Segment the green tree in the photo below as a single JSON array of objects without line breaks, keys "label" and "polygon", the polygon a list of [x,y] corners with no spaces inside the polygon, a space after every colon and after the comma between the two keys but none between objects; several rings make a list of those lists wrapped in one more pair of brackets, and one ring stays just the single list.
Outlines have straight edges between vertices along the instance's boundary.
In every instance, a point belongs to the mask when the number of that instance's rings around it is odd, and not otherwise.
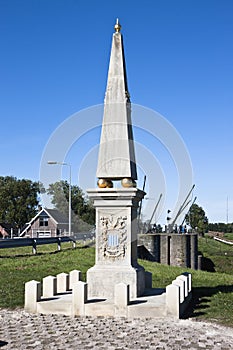
[{"label": "green tree", "polygon": [[208,226],[208,230],[211,231],[227,233],[232,233],[233,231],[233,223],[209,223]]},{"label": "green tree", "polygon": [[38,208],[39,200],[40,187],[38,182],[33,182],[27,179],[17,179],[16,177],[10,176],[2,177],[1,175],[0,180],[0,221],[9,223],[16,227],[21,228],[36,214]]},{"label": "green tree", "polygon": [[[73,229],[79,231],[87,229],[95,224],[95,210],[92,204],[85,196],[82,190],[76,185],[71,185],[71,197],[72,219]],[[68,216],[69,208],[69,183],[63,180],[52,184],[50,184],[47,193],[53,197],[51,201],[55,208],[63,213]]]},{"label": "green tree", "polygon": [[199,233],[203,233],[207,231],[208,225],[208,219],[203,208],[199,206],[196,204],[192,204],[188,213],[185,218],[185,219],[187,223],[188,224]]}]

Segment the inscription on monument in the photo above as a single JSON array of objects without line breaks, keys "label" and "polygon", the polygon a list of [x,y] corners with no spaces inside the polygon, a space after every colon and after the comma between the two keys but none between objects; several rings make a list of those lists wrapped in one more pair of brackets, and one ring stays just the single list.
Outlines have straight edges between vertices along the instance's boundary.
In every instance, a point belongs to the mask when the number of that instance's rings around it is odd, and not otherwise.
[{"label": "inscription on monument", "polygon": [[102,256],[105,258],[111,258],[115,259],[118,258],[122,258],[125,256],[127,236],[127,225],[126,227],[127,220],[127,216],[121,216],[110,214],[111,215],[100,216],[100,245],[102,248]]}]

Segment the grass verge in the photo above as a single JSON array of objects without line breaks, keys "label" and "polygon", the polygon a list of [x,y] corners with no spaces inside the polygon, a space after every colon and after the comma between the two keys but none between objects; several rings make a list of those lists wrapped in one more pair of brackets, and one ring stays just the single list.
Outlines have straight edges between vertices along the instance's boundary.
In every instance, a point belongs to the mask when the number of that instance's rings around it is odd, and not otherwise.
[{"label": "grass verge", "polygon": [[[0,308],[10,308],[23,307],[24,301],[24,286],[25,282],[34,279],[41,281],[43,277],[50,275],[55,275],[62,272],[69,272],[74,269],[79,269],[82,273],[82,279],[86,280],[86,272],[88,268],[94,265],[95,255],[95,248],[78,247],[72,250],[69,243],[63,245],[62,251],[56,252],[56,245],[41,246],[36,256],[32,255],[29,248],[5,249],[0,251]],[[153,287],[158,288],[163,288],[184,271],[188,271],[192,273],[193,288],[193,304],[187,316],[200,320],[210,321],[233,327],[233,273],[232,268],[228,269],[229,266],[228,257],[222,249],[223,255],[211,255],[214,249],[220,250],[219,246],[215,246],[215,241],[206,241],[204,237],[199,245],[199,250],[201,250],[205,256],[213,258],[215,268],[217,272],[195,271],[190,269],[163,265],[156,263],[143,260],[139,260],[139,263],[144,266],[146,270],[152,272],[153,283]],[[219,263],[223,264],[228,273],[222,273],[223,267],[219,267]],[[226,250],[229,254],[231,250]]]},{"label": "grass verge", "polygon": [[[85,279],[87,269],[94,264],[95,251],[94,248],[77,247],[76,249],[70,248],[70,244],[68,243],[62,245],[63,249],[59,252],[56,251],[56,245],[48,245],[38,247],[38,255],[32,255],[28,249],[28,247],[22,248],[4,249],[4,256],[1,250],[0,263],[0,307],[14,308],[17,307],[23,307],[24,303],[24,283],[34,279],[40,281],[45,277],[49,275],[55,275],[62,272],[68,273],[74,269],[79,269],[82,273],[83,279]],[[14,255],[11,254],[13,250]]]},{"label": "grass verge", "polygon": [[233,245],[228,245],[215,240],[214,239],[207,236],[203,238],[199,238],[198,243],[198,247],[199,251],[203,254],[204,258],[204,262],[207,265],[202,267],[212,270],[212,271],[224,273],[233,274]]},{"label": "grass verge", "polygon": [[153,286],[157,288],[163,288],[167,285],[180,274],[186,271],[192,273],[192,285],[193,301],[185,317],[190,317],[198,320],[214,322],[224,325],[233,327],[233,275],[222,273],[217,273],[170,266],[163,265],[156,263],[139,260],[140,264],[143,265],[146,270],[152,273],[153,282]]}]

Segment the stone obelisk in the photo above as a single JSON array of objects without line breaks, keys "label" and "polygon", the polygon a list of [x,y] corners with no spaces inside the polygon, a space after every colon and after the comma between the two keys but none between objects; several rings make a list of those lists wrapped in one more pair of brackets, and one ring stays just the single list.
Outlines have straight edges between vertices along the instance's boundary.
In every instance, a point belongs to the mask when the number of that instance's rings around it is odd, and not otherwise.
[{"label": "stone obelisk", "polygon": [[108,187],[112,185],[110,180],[122,180],[123,186],[131,186],[137,179],[135,156],[131,117],[131,109],[130,96],[128,90],[123,43],[123,38],[120,31],[121,27],[117,19],[115,27],[115,33],[113,34],[108,76],[104,107],[104,115],[103,119],[99,153],[97,172],[97,177],[100,179],[99,184],[100,187]]},{"label": "stone obelisk", "polygon": [[[131,299],[143,294],[145,287],[145,271],[137,262],[137,211],[139,203],[146,193],[136,188],[137,175],[131,117],[131,108],[127,82],[123,43],[122,35],[120,31],[121,27],[117,19],[112,40],[112,44],[105,101],[97,171],[98,188],[87,190],[89,197],[93,199],[96,210],[96,258],[95,265],[87,271],[88,295],[93,298],[113,299],[115,284],[123,283],[129,286]],[[113,188],[114,180],[121,180],[122,188]]]}]

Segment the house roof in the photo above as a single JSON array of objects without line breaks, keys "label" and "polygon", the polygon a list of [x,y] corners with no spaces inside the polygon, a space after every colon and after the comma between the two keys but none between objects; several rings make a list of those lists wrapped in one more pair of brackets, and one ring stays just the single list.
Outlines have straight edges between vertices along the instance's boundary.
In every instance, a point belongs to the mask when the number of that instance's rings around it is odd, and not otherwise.
[{"label": "house roof", "polygon": [[45,210],[49,215],[50,213],[50,217],[52,217],[57,223],[61,223],[66,224],[68,223],[68,217],[56,209],[50,209],[46,208]]},{"label": "house roof", "polygon": [[24,228],[20,234],[20,236],[23,236],[28,230],[36,219],[41,216],[47,216],[54,220],[55,223],[58,224],[68,224],[68,217],[59,211],[60,210],[54,209],[42,208],[31,220],[30,222],[26,224]]}]

